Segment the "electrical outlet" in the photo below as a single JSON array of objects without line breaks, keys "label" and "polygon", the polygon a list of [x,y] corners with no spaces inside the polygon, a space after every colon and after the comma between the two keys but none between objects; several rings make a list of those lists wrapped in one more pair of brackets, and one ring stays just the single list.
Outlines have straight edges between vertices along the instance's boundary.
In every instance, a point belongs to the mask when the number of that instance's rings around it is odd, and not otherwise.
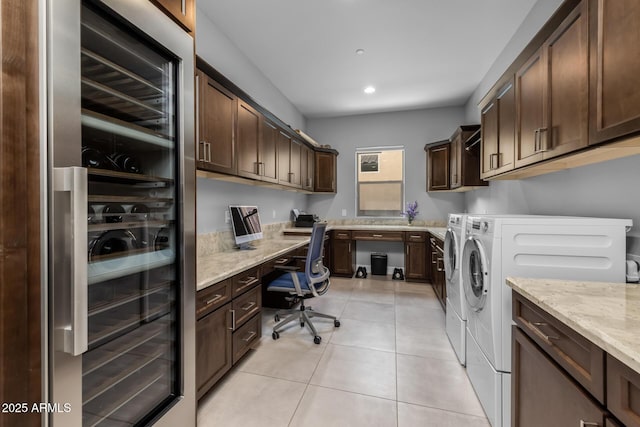
[{"label": "electrical outlet", "polygon": [[346,217],[347,215],[347,211],[346,209],[342,209],[342,212],[341,213],[343,217]]},{"label": "electrical outlet", "polygon": [[224,213],[225,223],[228,224],[230,223],[230,214],[228,210],[224,210]]}]

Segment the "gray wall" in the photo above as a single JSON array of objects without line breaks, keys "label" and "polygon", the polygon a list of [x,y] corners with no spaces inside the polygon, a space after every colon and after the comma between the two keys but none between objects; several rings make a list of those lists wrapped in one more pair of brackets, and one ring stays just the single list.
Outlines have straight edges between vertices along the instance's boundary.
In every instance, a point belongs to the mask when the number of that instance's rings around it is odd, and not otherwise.
[{"label": "gray wall", "polygon": [[[640,199],[637,195],[637,184],[640,180],[639,155],[582,167],[517,181],[492,181],[488,188],[466,193],[466,208],[469,213],[520,213],[558,215],[597,216],[633,219],[635,226],[630,235],[640,237]],[[491,87],[561,3],[561,0],[539,0],[510,42],[493,65],[465,107],[467,121],[478,121],[480,114],[476,104]]]},{"label": "gray wall", "polygon": [[[197,37],[196,52],[208,63],[232,81],[259,103],[294,128],[305,129],[305,118],[288,100],[215,25],[202,10],[197,9]],[[198,177],[197,184],[197,233],[201,234],[222,230],[230,230],[230,225],[224,222],[224,213],[230,204],[245,204],[258,205],[263,224],[286,221],[290,219],[290,209],[295,208],[305,209],[307,197],[298,193],[206,179]]]},{"label": "gray wall", "polygon": [[338,172],[337,195],[309,195],[308,211],[325,218],[341,219],[342,208],[347,210],[347,218],[355,218],[355,154],[356,148],[382,146],[403,145],[405,149],[405,201],[418,200],[420,214],[417,220],[446,220],[448,212],[456,212],[464,210],[464,198],[463,194],[449,193],[438,194],[426,192],[426,154],[423,147],[427,143],[449,138],[456,128],[464,122],[464,110],[460,108],[440,108],[340,117],[336,118],[308,119],[307,124],[309,134],[322,144],[329,144],[339,151],[337,166]]}]

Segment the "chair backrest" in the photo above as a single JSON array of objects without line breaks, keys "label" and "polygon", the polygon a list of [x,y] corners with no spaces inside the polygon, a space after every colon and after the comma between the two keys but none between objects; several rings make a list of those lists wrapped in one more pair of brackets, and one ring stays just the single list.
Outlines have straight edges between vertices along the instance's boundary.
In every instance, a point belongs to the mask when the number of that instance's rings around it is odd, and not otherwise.
[{"label": "chair backrest", "polygon": [[306,260],[305,275],[309,285],[314,287],[318,294],[323,294],[328,289],[330,272],[326,266],[324,266],[322,259],[327,223],[316,222],[313,226],[309,247]]}]

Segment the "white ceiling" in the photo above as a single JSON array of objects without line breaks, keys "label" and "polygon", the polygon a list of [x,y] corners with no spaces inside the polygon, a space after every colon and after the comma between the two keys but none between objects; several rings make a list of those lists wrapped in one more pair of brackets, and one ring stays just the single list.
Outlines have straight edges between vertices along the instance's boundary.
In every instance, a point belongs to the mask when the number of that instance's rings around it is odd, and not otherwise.
[{"label": "white ceiling", "polygon": [[[537,0],[198,0],[198,6],[306,117],[324,117],[421,108],[464,105]],[[376,92],[369,96],[362,91],[369,85],[375,86]],[[364,55],[356,55],[355,50],[365,49]]]}]

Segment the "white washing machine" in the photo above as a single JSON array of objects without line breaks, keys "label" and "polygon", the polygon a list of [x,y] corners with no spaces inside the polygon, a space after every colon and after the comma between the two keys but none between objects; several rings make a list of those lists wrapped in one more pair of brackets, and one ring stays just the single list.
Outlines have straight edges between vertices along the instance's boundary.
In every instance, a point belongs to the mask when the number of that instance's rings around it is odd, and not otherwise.
[{"label": "white washing machine", "polygon": [[465,358],[466,352],[466,339],[465,335],[466,323],[466,310],[461,278],[461,266],[462,252],[466,236],[466,222],[467,214],[449,214],[447,230],[444,243],[444,262],[446,281],[446,332],[453,349],[460,363],[464,366],[466,362]]},{"label": "white washing machine", "polygon": [[510,425],[511,319],[511,289],[504,283],[507,276],[617,282],[625,282],[626,233],[632,224],[632,220],[594,218],[527,216],[468,216],[466,224],[467,234],[462,257],[462,280],[467,311],[467,372],[492,426],[501,427]]}]

